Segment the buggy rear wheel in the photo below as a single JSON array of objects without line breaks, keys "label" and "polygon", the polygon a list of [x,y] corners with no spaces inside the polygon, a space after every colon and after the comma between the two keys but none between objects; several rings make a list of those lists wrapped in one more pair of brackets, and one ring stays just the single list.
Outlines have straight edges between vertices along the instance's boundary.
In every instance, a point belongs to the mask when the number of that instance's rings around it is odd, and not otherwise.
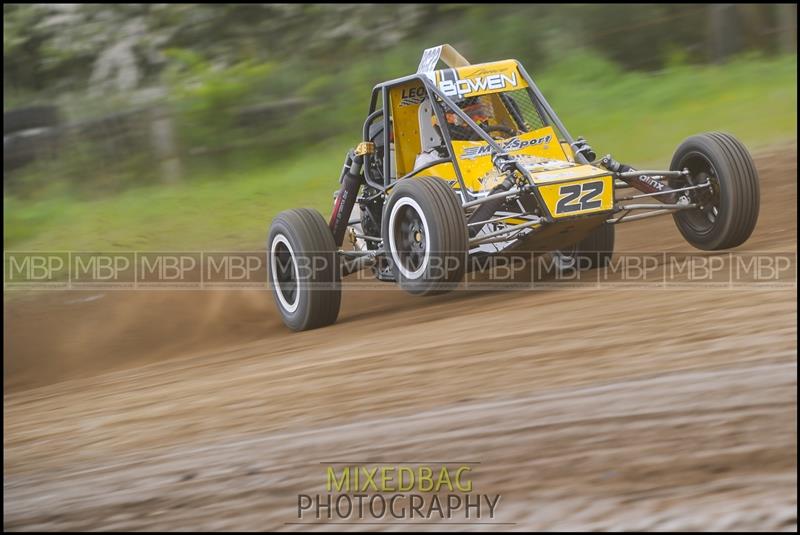
[{"label": "buggy rear wheel", "polygon": [[382,235],[384,247],[396,279],[402,289],[416,295],[427,295],[447,292],[455,288],[465,272],[468,243],[467,225],[459,198],[444,180],[431,176],[401,180],[394,188],[384,209]]},{"label": "buggy rear wheel", "polygon": [[603,223],[592,231],[585,237],[570,248],[553,252],[553,256],[560,270],[576,269],[581,270],[590,270],[607,266],[613,255],[615,239],[615,227],[611,224]]},{"label": "buggy rear wheel", "polygon": [[329,325],[335,322],[339,312],[341,295],[339,267],[335,244],[330,230],[319,212],[309,209],[294,209],[282,212],[275,217],[270,228],[267,245],[268,251],[268,277],[269,285],[283,322],[293,331],[301,331]]},{"label": "buggy rear wheel", "polygon": [[677,149],[672,159],[670,170],[690,169],[689,185],[710,183],[709,187],[692,191],[692,202],[699,204],[698,208],[676,212],[673,217],[679,230],[690,244],[702,250],[715,250],[731,248],[742,244],[749,238],[757,222],[760,202],[759,182],[756,168],[750,155],[742,143],[732,136],[722,133],[706,133],[687,138]]}]

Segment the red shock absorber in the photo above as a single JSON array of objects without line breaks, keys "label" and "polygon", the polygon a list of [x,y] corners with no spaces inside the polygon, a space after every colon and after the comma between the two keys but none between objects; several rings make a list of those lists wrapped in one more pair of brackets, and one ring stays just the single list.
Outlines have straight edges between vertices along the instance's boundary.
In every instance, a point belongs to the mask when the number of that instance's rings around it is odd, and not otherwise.
[{"label": "red shock absorber", "polygon": [[333,235],[335,244],[338,246],[342,245],[345,233],[349,222],[349,218],[354,206],[361,182],[360,169],[362,158],[359,156],[354,156],[352,150],[347,156],[340,180],[341,186],[338,192],[331,217],[329,221],[329,226]]}]

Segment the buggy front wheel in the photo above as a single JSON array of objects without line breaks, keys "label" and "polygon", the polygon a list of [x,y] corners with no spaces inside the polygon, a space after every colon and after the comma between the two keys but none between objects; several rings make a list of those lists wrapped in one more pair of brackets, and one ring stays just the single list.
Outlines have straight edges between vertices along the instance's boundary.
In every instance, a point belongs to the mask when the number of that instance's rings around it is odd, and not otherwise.
[{"label": "buggy front wheel", "polygon": [[444,180],[434,177],[422,177],[402,180],[394,188],[384,209],[382,235],[383,245],[398,284],[410,294],[423,295],[443,293],[454,289],[463,276],[465,270],[468,246],[468,235],[465,217],[459,198]]},{"label": "buggy front wheel", "polygon": [[735,138],[727,134],[713,132],[688,137],[676,150],[670,166],[672,170],[689,169],[689,185],[699,185],[708,183],[708,186],[693,191],[689,194],[697,208],[680,211],[674,214],[674,219],[680,232],[691,245],[703,250],[717,250],[735,247],[745,242],[754,230],[759,212],[759,180],[753,160],[744,145]]}]

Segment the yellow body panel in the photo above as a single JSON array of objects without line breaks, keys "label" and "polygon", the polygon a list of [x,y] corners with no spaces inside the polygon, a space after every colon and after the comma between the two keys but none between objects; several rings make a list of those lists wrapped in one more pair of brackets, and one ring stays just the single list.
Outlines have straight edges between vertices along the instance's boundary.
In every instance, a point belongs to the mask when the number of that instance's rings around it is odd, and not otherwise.
[{"label": "yellow body panel", "polygon": [[568,161],[573,162],[575,161],[574,156],[574,152],[572,148],[569,143],[562,142],[561,145],[562,149],[564,152]]},{"label": "yellow body panel", "polygon": [[613,209],[613,181],[611,175],[602,177],[543,185],[539,187],[539,191],[552,216],[556,219],[607,211]]},{"label": "yellow body panel", "polygon": [[536,172],[532,172],[532,178],[534,183],[539,185],[583,178],[591,178],[607,174],[607,171],[598,168],[587,164],[572,164],[572,166],[559,169],[548,170],[544,170]]},{"label": "yellow body panel", "polygon": [[459,189],[459,185],[457,181],[457,176],[453,164],[449,162],[433,166],[421,172],[418,176],[435,176],[447,180],[455,189]]},{"label": "yellow body panel", "polygon": [[[481,141],[453,141],[452,146],[467,188],[474,192],[490,189],[497,184],[498,175],[492,163],[488,143]],[[503,140],[497,141],[508,154],[533,156],[545,159],[566,161],[566,156],[560,144],[554,131],[550,126]]]},{"label": "yellow body panel", "polygon": [[393,122],[393,135],[395,150],[395,157],[397,176],[402,176],[413,170],[416,156],[421,150],[419,116],[419,106],[427,93],[424,87],[420,82],[412,81],[393,88],[390,92],[390,103]]}]

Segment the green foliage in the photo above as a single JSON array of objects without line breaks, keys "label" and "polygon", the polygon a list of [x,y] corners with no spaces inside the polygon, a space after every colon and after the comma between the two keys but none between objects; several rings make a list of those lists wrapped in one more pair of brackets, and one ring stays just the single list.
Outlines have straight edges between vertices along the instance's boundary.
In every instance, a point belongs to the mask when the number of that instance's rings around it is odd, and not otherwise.
[{"label": "green foliage", "polygon": [[537,80],[543,91],[573,135],[586,137],[600,154],[611,152],[619,159],[637,164],[665,165],[667,157],[680,140],[697,132],[713,130],[726,130],[739,137],[752,149],[767,145],[774,141],[794,137],[796,130],[797,96],[796,91],[797,73],[795,56],[767,60],[763,58],[742,58],[721,66],[682,65],[656,73],[631,72],[623,73],[613,66],[584,53],[567,60],[557,68],[543,73]]},{"label": "green foliage", "polygon": [[260,248],[265,238],[268,221],[277,212],[290,206],[309,206],[327,212],[332,205],[332,197],[346,146],[341,144],[329,144],[318,147],[303,158],[265,166],[242,166],[221,176],[210,169],[199,173],[193,182],[172,186],[147,186],[129,190],[100,201],[79,200],[68,192],[31,201],[4,196],[4,245],[5,249],[48,250],[196,250],[207,247],[233,251],[238,248]]},{"label": "green foliage", "polygon": [[222,139],[228,142],[234,141],[239,133],[236,127],[237,110],[255,99],[263,90],[273,69],[270,64],[251,61],[243,61],[229,66],[215,65],[194,51],[179,49],[166,50],[166,57],[172,61],[165,75],[169,88],[170,100],[178,115],[182,141],[194,145],[205,145],[216,139]]},{"label": "green foliage", "polygon": [[[216,65],[230,66],[245,61],[290,65],[304,63],[312,75],[336,72],[352,62],[370,61],[399,45],[414,44],[418,49],[445,41],[464,49],[476,62],[503,56],[517,57],[535,70],[557,61],[560,55],[574,47],[586,47],[628,69],[660,69],[681,48],[692,63],[704,62],[713,56],[714,39],[723,40],[726,51],[736,53],[749,49],[773,52],[780,37],[777,27],[783,8],[775,5],[607,4],[534,5],[514,4],[370,4],[4,4],[4,87],[53,94],[87,85],[96,94],[135,89],[157,83],[169,63],[163,51],[174,49],[191,50]],[[721,30],[714,30],[714,20],[722,21]]]},{"label": "green foliage", "polygon": [[676,48],[682,49],[697,62],[704,61],[708,58],[706,45],[709,9],[707,5],[674,4],[591,4],[580,7],[581,32],[584,37],[584,45],[627,69],[652,70],[664,67],[666,61]]}]

